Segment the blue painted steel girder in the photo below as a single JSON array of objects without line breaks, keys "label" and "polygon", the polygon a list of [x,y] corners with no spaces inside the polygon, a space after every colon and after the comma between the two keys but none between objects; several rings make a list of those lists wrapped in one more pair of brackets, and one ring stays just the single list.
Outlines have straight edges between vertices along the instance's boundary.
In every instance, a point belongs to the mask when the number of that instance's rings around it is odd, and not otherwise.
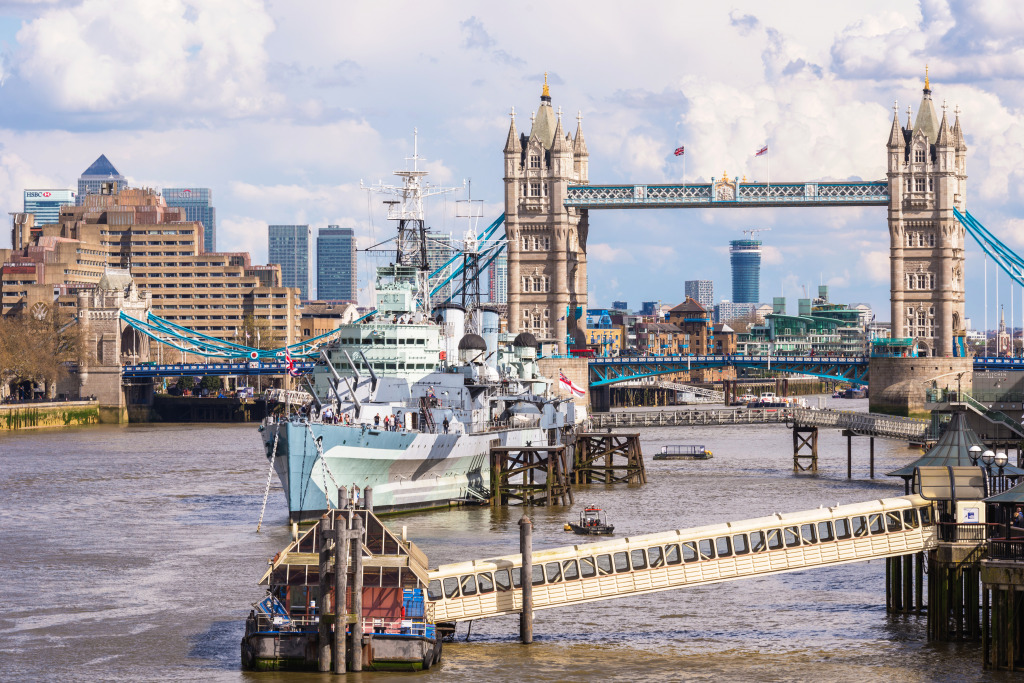
[{"label": "blue painted steel girder", "polygon": [[819,207],[830,206],[886,206],[891,202],[888,181],[852,181],[848,182],[793,182],[773,184],[759,183],[722,183],[643,185],[570,185],[564,203],[566,207],[593,209],[652,208],[697,208],[769,206]]},{"label": "blue painted steel girder", "polygon": [[[288,373],[287,363],[282,362],[255,362],[251,363],[147,364],[122,366],[122,378],[178,377],[183,376],[201,377],[210,375],[215,376],[253,376],[284,375]],[[295,362],[296,369],[304,373],[312,370],[314,362]]]},{"label": "blue painted steel girder", "polygon": [[825,357],[783,357],[724,355],[704,356],[660,356],[601,358],[589,362],[590,386],[598,387],[641,378],[707,368],[718,368],[730,366],[807,375],[859,384],[868,384],[868,357],[833,358]]}]

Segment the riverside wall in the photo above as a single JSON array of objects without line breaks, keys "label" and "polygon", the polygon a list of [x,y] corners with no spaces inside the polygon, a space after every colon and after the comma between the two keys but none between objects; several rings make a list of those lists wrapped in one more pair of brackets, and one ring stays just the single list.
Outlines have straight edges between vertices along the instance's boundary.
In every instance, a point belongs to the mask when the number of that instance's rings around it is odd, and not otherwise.
[{"label": "riverside wall", "polygon": [[96,400],[79,401],[0,404],[0,431],[17,431],[21,430],[96,424],[100,422],[99,406]]}]

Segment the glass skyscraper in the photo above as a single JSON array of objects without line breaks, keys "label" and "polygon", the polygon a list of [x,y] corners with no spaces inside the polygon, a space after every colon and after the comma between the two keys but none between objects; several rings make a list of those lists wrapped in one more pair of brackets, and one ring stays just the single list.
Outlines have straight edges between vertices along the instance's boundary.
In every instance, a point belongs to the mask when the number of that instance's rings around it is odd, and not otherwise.
[{"label": "glass skyscraper", "polygon": [[730,259],[732,275],[732,303],[759,303],[759,284],[762,241],[756,240],[742,239],[730,241]]},{"label": "glass skyscraper", "polygon": [[504,250],[488,267],[489,301],[496,304],[506,304],[508,301],[508,295],[507,254]]},{"label": "glass skyscraper", "polygon": [[87,194],[100,194],[103,183],[109,181],[117,181],[117,190],[123,189],[126,185],[126,180],[104,155],[100,155],[83,173],[78,180],[78,190],[76,200],[76,205],[82,205]]},{"label": "glass skyscraper", "polygon": [[212,199],[212,191],[208,188],[189,187],[191,188],[163,188],[162,194],[168,206],[183,208],[185,212],[185,219],[189,221],[197,221],[203,223],[203,241],[204,253],[216,253],[216,209],[211,205]]},{"label": "glass skyscraper", "polygon": [[320,300],[356,302],[358,297],[357,290],[357,254],[355,232],[350,228],[340,228],[334,224],[318,231],[316,251],[317,255],[317,292],[316,296]]},{"label": "glass skyscraper", "polygon": [[311,248],[309,225],[268,225],[268,263],[281,265],[283,286],[299,288],[301,300],[308,300],[310,275],[309,267]]},{"label": "glass skyscraper", "polygon": [[61,205],[75,205],[75,194],[72,190],[56,189],[51,190],[41,189],[39,190],[25,190],[23,198],[24,202],[23,212],[33,214],[35,218],[35,226],[58,223]]}]

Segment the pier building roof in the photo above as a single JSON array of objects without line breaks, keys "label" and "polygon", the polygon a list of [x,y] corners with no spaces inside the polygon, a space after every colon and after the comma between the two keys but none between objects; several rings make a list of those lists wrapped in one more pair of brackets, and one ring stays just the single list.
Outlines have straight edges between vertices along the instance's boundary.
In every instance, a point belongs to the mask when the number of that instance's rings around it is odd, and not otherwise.
[{"label": "pier building roof", "polygon": [[[973,430],[968,426],[963,412],[955,412],[946,430],[933,447],[923,457],[886,475],[908,479],[913,477],[915,468],[929,466],[973,466],[968,449],[976,445],[984,449],[985,445]],[[1008,475],[1024,475],[1024,470],[1011,466],[1005,466],[1003,472]]]}]

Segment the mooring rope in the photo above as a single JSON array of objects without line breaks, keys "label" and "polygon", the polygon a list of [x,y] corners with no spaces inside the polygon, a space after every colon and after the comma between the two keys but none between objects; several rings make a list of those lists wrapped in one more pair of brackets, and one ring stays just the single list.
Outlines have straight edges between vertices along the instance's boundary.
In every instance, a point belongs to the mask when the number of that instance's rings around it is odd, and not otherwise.
[{"label": "mooring rope", "polygon": [[267,480],[261,512],[256,532],[259,533],[261,528],[270,489],[278,445],[280,432],[280,421],[276,426],[275,436],[270,463],[270,467]]}]

